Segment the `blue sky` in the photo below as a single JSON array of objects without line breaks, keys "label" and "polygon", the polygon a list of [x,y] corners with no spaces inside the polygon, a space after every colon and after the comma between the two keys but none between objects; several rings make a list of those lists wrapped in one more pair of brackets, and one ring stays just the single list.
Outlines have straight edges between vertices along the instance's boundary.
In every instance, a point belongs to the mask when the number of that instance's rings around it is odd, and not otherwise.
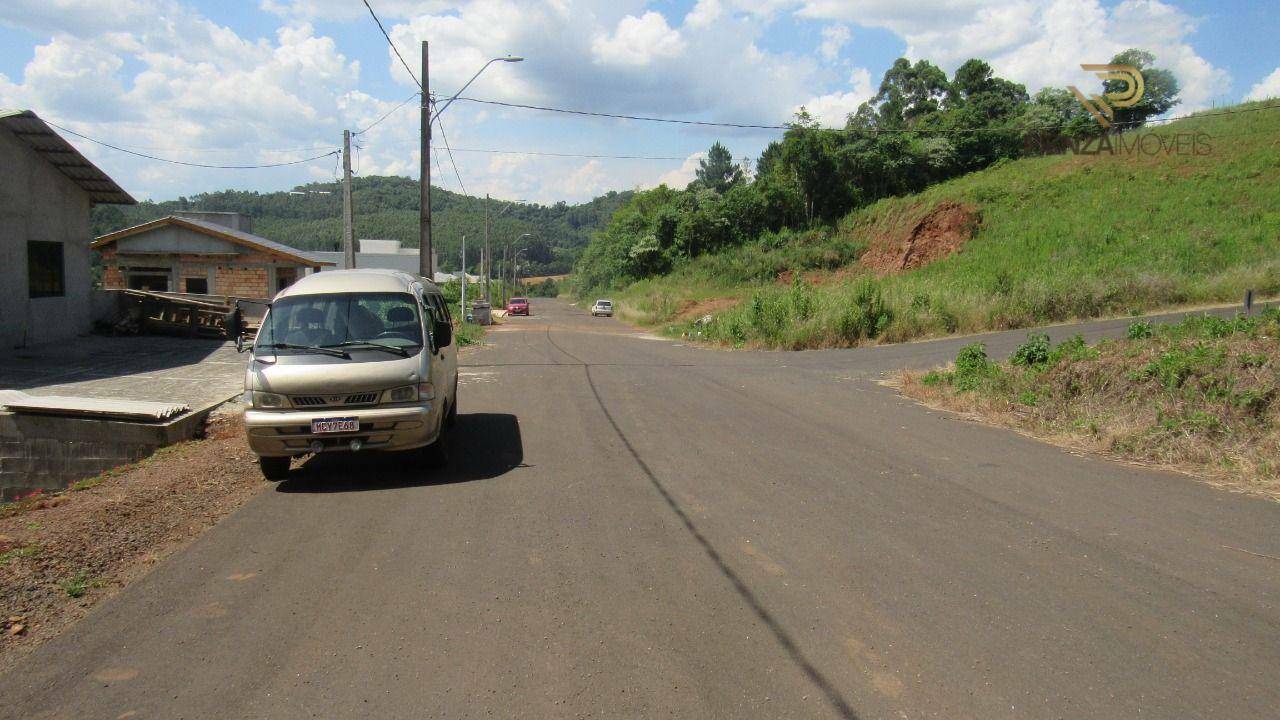
[{"label": "blue sky", "polygon": [[[802,104],[833,126],[872,94],[884,69],[897,57],[928,58],[950,71],[969,57],[984,57],[999,73],[1029,87],[1091,83],[1078,64],[1105,61],[1119,48],[1149,48],[1182,82],[1184,103],[1175,113],[1256,97],[1280,95],[1280,25],[1272,4],[1239,0],[1123,0],[917,0],[467,0],[370,0],[415,71],[420,38],[432,41],[432,90],[450,94],[490,57],[518,53],[525,63],[492,65],[467,94],[497,100],[633,114],[733,122],[779,123]],[[114,0],[9,0],[0,7],[0,107],[25,107],[77,132],[156,155],[213,164],[257,164],[305,158],[339,146],[342,128],[360,129],[409,96],[414,88],[359,0]],[[581,201],[608,190],[688,182],[700,152],[719,139],[740,157],[755,158],[776,132],[714,129],[575,117],[458,103],[442,119],[467,191],[536,202]],[[185,168],[138,158],[69,138],[138,197],[163,199],[223,188],[275,190],[336,177],[335,158],[266,171]],[[417,176],[417,114],[411,102],[358,140],[358,172]],[[653,156],[676,159],[624,160],[465,152],[461,149]],[[433,169],[436,183],[457,190],[460,184],[445,156]]]}]

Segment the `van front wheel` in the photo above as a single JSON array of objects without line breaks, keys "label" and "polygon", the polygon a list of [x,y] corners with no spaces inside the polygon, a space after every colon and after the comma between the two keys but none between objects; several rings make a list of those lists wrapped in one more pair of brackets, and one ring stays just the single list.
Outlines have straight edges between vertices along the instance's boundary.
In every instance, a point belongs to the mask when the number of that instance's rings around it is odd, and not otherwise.
[{"label": "van front wheel", "polygon": [[259,457],[258,460],[261,472],[267,480],[276,481],[280,481],[285,480],[288,476],[290,468],[290,462],[291,458],[286,456],[282,457]]}]

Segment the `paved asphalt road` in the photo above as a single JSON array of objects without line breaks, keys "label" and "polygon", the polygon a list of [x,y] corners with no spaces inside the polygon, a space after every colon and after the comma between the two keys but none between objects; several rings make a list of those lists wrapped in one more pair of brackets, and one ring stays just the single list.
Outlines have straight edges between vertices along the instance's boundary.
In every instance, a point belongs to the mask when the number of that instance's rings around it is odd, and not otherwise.
[{"label": "paved asphalt road", "polygon": [[[1218,491],[1187,478],[1079,456],[1006,432],[927,411],[873,382],[880,370],[933,364],[954,356],[957,340],[842,352],[760,353],[688,348],[545,299],[489,336],[492,345],[466,356],[460,423],[447,470],[409,474],[367,455],[350,462],[321,457],[250,503],[0,679],[0,716],[90,718],[464,718],[1275,718],[1280,702],[1280,562],[1230,548],[1280,557],[1280,504]],[[1024,332],[988,337],[993,350],[1005,353]],[[1091,335],[1123,331],[1120,321],[1090,325]]]}]

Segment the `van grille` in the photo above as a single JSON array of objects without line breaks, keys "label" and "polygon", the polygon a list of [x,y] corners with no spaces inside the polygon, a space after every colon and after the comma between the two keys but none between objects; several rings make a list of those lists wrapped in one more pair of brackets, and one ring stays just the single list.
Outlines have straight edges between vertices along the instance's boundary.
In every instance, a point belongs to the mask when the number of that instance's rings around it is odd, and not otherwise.
[{"label": "van grille", "polygon": [[337,396],[308,395],[304,396],[292,396],[291,401],[295,407],[328,407],[375,404],[379,396],[379,392],[364,392]]}]

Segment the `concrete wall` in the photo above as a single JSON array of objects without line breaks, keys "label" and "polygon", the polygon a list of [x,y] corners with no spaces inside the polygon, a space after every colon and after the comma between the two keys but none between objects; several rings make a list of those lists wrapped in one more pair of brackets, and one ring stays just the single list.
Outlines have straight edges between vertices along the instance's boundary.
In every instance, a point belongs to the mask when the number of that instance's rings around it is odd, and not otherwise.
[{"label": "concrete wall", "polygon": [[93,476],[110,469],[142,459],[161,447],[193,438],[202,430],[211,408],[188,414],[168,423],[158,425],[88,418],[59,417],[0,412],[0,501],[12,500],[38,490],[59,490],[78,480]]},{"label": "concrete wall", "polygon": [[[0,351],[38,343],[64,339],[90,332],[91,261],[89,220],[90,202],[87,194],[8,130],[0,128],[0,290]],[[60,241],[63,245],[65,294],[61,297],[30,298],[28,288],[27,241]]]}]

